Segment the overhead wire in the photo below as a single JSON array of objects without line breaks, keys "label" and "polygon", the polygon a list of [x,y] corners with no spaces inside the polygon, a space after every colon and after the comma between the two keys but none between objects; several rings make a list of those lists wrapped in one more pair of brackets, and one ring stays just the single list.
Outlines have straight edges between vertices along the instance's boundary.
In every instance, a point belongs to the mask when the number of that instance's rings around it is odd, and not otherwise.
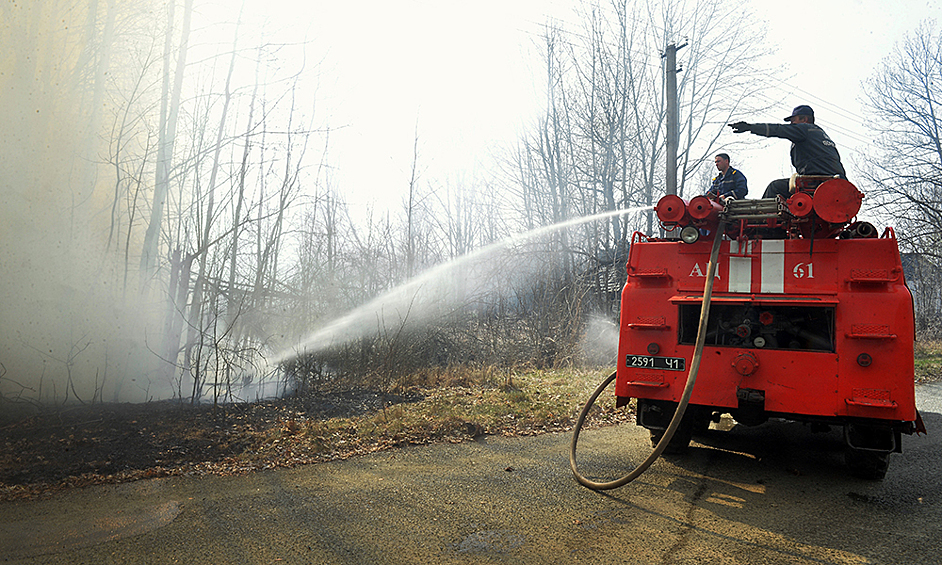
[{"label": "overhead wire", "polygon": [[[748,61],[743,68],[776,84],[783,95],[781,99],[776,99],[760,90],[754,94],[769,107],[782,105],[785,98],[791,98],[797,104],[799,100],[812,103],[818,107],[823,107],[827,111],[818,116],[817,122],[823,125],[836,136],[860,145],[868,145],[871,141],[863,125],[866,121],[862,115],[846,106],[827,99],[776,75],[768,70],[754,65],[755,61]],[[572,28],[573,22],[559,19],[548,15],[546,21],[542,23],[532,20],[527,20],[535,29],[520,29],[521,32],[534,37],[541,37],[548,25],[552,26],[554,31],[560,34],[562,42],[572,48],[583,47],[586,43],[597,39],[592,38],[586,33]],[[706,45],[700,55],[720,65],[727,55],[714,46]],[[629,54],[628,59],[634,64],[654,70],[660,70],[661,64],[653,58],[646,58]],[[637,14],[629,11],[623,15],[632,23],[654,25],[650,22],[639,20]],[[600,10],[604,8],[597,1],[585,4],[589,10]],[[609,47],[618,47],[615,42],[605,41]],[[662,32],[666,33],[664,26],[654,26]]]},{"label": "overhead wire", "polygon": [[[553,30],[563,35],[572,38],[577,38],[585,42],[592,40],[586,34],[561,27],[555,27]],[[640,59],[636,57],[627,57],[634,63],[641,66],[650,67],[660,69],[660,64],[656,64],[647,59]],[[537,31],[521,29],[520,31],[528,35],[538,38],[542,38],[541,32]],[[568,40],[562,42],[570,47],[583,47],[584,45],[578,44],[572,39]],[[615,43],[607,42],[602,42],[609,47],[616,47]],[[539,25],[545,28],[547,24],[538,24],[534,21],[534,25]]]},{"label": "overhead wire", "polygon": [[[846,121],[850,121],[856,124],[862,124],[864,120],[861,116],[854,114],[847,110],[842,113],[835,113],[837,119],[828,116],[822,118],[820,111],[816,116],[816,123],[827,126],[828,131],[840,133],[843,137],[864,145],[871,142],[862,131],[853,129],[850,126],[846,125]],[[776,100],[764,93],[758,93],[757,96],[771,103],[781,103],[781,101]],[[793,94],[792,95],[796,103],[804,99]],[[780,80],[779,82],[790,88],[792,86]],[[823,99],[815,96],[815,100],[824,101]],[[796,88],[795,91],[805,92]],[[790,89],[786,92],[792,92]]]}]

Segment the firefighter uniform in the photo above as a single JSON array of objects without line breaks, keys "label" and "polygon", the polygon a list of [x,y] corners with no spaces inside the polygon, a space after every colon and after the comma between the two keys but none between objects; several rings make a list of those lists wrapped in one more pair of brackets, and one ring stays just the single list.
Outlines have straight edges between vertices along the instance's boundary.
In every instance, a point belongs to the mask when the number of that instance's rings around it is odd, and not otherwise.
[{"label": "firefighter uniform", "polygon": [[746,130],[754,134],[766,137],[784,138],[793,142],[790,153],[792,163],[799,175],[821,175],[846,177],[836,145],[829,137],[824,130],[815,124],[807,123],[787,124],[749,124]]},{"label": "firefighter uniform", "polygon": [[748,191],[747,184],[747,180],[741,171],[729,166],[725,174],[721,173],[712,179],[712,185],[706,196],[714,195],[732,197],[738,199],[744,199]]},{"label": "firefighter uniform", "polygon": [[[786,124],[772,124],[768,123],[754,124],[739,122],[730,125],[735,133],[742,133],[747,131],[760,136],[782,138],[792,141],[790,155],[792,164],[799,175],[837,176],[846,179],[846,175],[836,145],[820,127],[814,124],[814,111],[810,106],[800,105],[795,108],[790,116],[785,118]],[[789,187],[788,178],[771,181],[762,198],[773,198],[777,196],[789,198]]]}]

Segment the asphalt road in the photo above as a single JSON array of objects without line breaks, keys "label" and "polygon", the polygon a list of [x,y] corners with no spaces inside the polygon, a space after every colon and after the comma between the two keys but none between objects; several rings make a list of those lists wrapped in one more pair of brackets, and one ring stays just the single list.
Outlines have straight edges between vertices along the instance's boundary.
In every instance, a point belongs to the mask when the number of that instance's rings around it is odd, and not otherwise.
[{"label": "asphalt road", "polygon": [[[942,483],[936,478],[942,462],[942,384],[918,387],[918,403],[930,435],[904,437],[903,454],[894,454],[885,481],[869,482],[847,476],[842,464],[840,432],[812,435],[804,426],[783,422],[710,433],[684,457],[659,460],[635,482],[615,491],[596,493],[575,484],[568,467],[569,434],[519,438],[485,438],[469,444],[414,447],[338,462],[236,477],[178,477],[75,490],[45,500],[0,503],[0,563],[128,563],[339,564],[401,563],[520,564],[586,563],[737,564],[942,564]],[[582,433],[579,466],[596,479],[612,479],[643,459],[650,449],[643,429],[627,425]]]}]

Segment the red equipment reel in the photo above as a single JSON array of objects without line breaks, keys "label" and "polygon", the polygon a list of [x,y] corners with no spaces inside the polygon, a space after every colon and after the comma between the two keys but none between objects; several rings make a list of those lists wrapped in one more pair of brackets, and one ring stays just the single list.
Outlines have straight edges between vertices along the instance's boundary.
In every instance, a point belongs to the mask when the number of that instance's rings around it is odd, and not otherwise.
[{"label": "red equipment reel", "polygon": [[861,206],[861,202],[864,196],[853,184],[844,179],[831,179],[818,186],[814,193],[813,200],[813,208],[818,217],[831,224],[845,224],[851,221],[857,214]]},{"label": "red equipment reel", "polygon": [[690,201],[687,207],[689,215],[695,220],[700,222],[715,223],[718,221],[718,215],[723,209],[722,205],[704,196],[697,196]]},{"label": "red equipment reel", "polygon": [[804,192],[800,192],[791,196],[786,203],[789,211],[794,216],[800,218],[808,216],[813,211],[813,201],[811,196]]},{"label": "red equipment reel", "polygon": [[669,225],[685,225],[690,222],[687,213],[687,206],[684,200],[675,195],[666,195],[660,199],[654,209],[659,220],[663,223]]}]

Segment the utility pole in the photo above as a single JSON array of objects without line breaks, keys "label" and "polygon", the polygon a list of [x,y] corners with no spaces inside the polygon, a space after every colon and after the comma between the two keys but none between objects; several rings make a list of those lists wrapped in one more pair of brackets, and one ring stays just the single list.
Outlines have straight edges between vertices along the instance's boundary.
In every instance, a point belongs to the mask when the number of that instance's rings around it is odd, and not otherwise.
[{"label": "utility pole", "polygon": [[679,115],[677,95],[677,74],[681,69],[676,68],[676,54],[679,49],[685,47],[687,43],[678,46],[672,43],[667,46],[662,58],[666,60],[664,66],[666,108],[667,112],[666,121],[667,136],[666,141],[666,194],[677,195],[677,157],[679,137]]}]

